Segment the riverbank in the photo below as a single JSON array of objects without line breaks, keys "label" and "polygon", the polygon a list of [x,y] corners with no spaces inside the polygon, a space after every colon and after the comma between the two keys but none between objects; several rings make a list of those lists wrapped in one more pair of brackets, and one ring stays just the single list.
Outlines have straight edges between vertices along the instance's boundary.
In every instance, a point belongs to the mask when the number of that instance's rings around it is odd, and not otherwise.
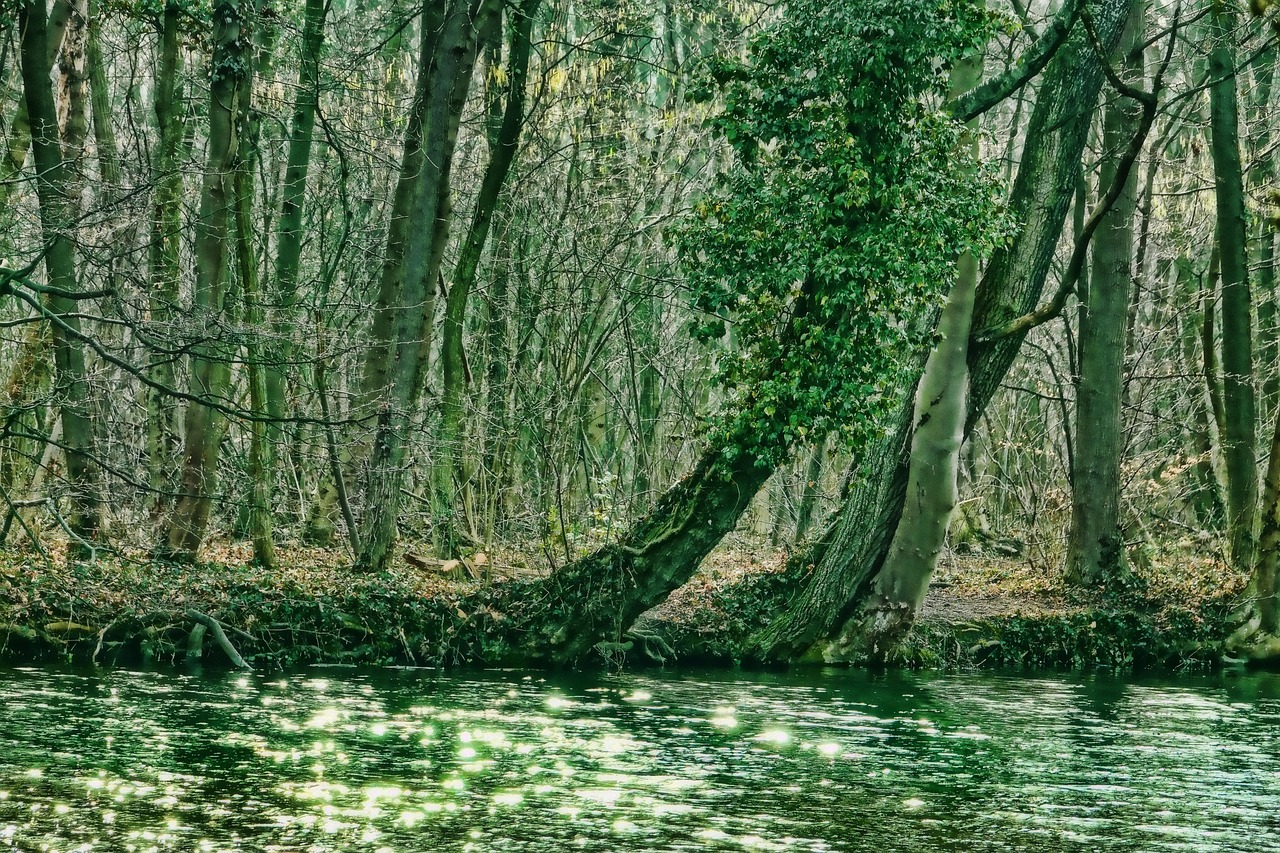
[{"label": "riverbank", "polygon": [[[314,549],[281,549],[279,569],[252,566],[246,546],[218,547],[218,562],[183,566],[112,557],[87,565],[22,553],[0,552],[0,660],[68,659],[99,663],[125,663],[245,660],[258,669],[318,662],[447,666],[512,662],[513,647],[485,639],[515,625],[536,624],[538,608],[550,605],[520,597],[548,572],[518,554],[479,555],[466,562],[439,563],[410,553],[385,575],[369,576],[352,571],[341,553]],[[1084,596],[1064,588],[1055,570],[1031,558],[973,553],[945,556],[915,630],[890,663],[932,668],[1208,669],[1222,664],[1233,605],[1246,580],[1210,558],[1177,553],[1139,567],[1136,588],[1121,595]],[[692,581],[643,618],[636,635],[601,645],[598,658],[582,665],[735,663],[743,640],[788,601],[784,552],[738,540],[712,554]]]}]

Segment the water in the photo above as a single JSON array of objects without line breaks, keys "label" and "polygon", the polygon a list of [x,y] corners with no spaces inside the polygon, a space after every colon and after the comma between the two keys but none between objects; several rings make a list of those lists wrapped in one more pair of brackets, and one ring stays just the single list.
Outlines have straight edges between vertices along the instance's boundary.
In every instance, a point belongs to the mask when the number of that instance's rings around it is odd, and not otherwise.
[{"label": "water", "polygon": [[0,670],[0,850],[365,851],[782,850],[809,851],[1155,850],[1280,850],[1280,676],[1261,675],[1158,681],[821,672],[798,675],[693,674],[548,676],[510,671],[441,675],[429,671],[314,669],[288,675]]}]

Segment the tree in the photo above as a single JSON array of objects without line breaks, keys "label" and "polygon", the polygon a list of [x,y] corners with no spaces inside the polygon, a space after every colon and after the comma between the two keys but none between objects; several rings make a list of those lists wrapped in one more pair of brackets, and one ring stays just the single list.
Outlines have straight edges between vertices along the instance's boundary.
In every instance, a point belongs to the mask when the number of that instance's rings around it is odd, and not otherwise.
[{"label": "tree", "polygon": [[687,580],[703,557],[736,523],[759,487],[797,444],[838,430],[860,447],[879,431],[897,385],[931,335],[930,312],[961,253],[983,257],[1002,234],[991,185],[956,148],[966,129],[942,108],[950,64],[985,43],[993,23],[977,4],[900,4],[877,2],[831,8],[802,0],[754,43],[750,61],[718,63],[711,73],[728,106],[715,121],[737,156],[718,190],[698,205],[698,219],[681,233],[695,303],[706,318],[695,331],[707,341],[722,339],[731,323],[734,344],[719,351],[718,379],[729,392],[726,407],[711,423],[707,449],[696,466],[614,545],[572,564],[552,576],[556,590],[599,589],[594,601],[567,608],[550,641],[552,657],[573,660],[602,639],[616,639],[645,611]]},{"label": "tree", "polygon": [[[1126,571],[1120,512],[1120,468],[1123,454],[1122,411],[1126,335],[1133,276],[1137,173],[1129,168],[1129,177],[1114,206],[1106,213],[1092,242],[1092,270],[1079,294],[1078,358],[1079,370],[1075,409],[1076,437],[1072,484],[1072,520],[1068,550],[1067,580],[1079,586],[1098,588],[1122,578]],[[1099,175],[1099,196],[1107,195],[1142,117],[1139,102],[1119,94],[1103,111],[1103,159]],[[1141,80],[1144,3],[1133,4],[1120,49],[1129,83]]]},{"label": "tree", "polygon": [[203,328],[191,350],[192,393],[198,397],[187,404],[184,420],[184,449],[178,496],[156,550],[160,557],[188,562],[195,560],[209,521],[217,479],[217,465],[226,424],[225,407],[230,383],[232,355],[217,332],[225,325],[232,245],[230,225],[236,197],[234,186],[242,134],[243,108],[251,97],[253,73],[252,31],[258,8],[253,0],[217,0],[212,9],[212,50],[209,110],[209,139],[196,232],[196,283],[191,315]]},{"label": "tree", "polygon": [[491,56],[488,86],[502,90],[488,95],[487,139],[490,153],[473,212],[471,223],[463,239],[445,302],[440,357],[441,380],[439,458],[433,463],[433,536],[438,556],[446,559],[458,556],[454,498],[463,479],[459,471],[466,377],[463,332],[468,303],[506,179],[517,155],[525,116],[525,88],[532,47],[533,23],[542,0],[525,0],[509,14],[508,62],[505,71],[500,71],[495,56]]},{"label": "tree", "polygon": [[[424,4],[418,87],[410,125],[420,122],[421,150],[411,157],[414,146],[407,146],[398,190],[411,199],[409,220],[430,225],[412,231],[404,240],[402,268],[386,272],[373,325],[375,342],[366,376],[365,392],[376,402],[376,424],[368,470],[360,553],[356,562],[367,571],[385,570],[394,544],[404,471],[406,434],[417,410],[434,320],[435,293],[451,223],[450,174],[459,125],[477,55],[480,36],[498,5],[488,0],[454,0],[442,8],[433,3]],[[404,228],[406,223],[393,215],[391,228]],[[394,247],[388,236],[388,264]]]},{"label": "tree", "polygon": [[1224,430],[1222,442],[1227,474],[1228,529],[1231,558],[1238,566],[1249,567],[1254,564],[1258,490],[1256,447],[1256,411],[1252,327],[1252,302],[1248,266],[1248,240],[1240,150],[1235,50],[1235,11],[1223,0],[1212,0],[1210,23],[1209,84],[1211,144],[1215,183],[1216,233],[1222,279],[1221,300]]},{"label": "tree", "polygon": [[[1010,212],[1021,225],[1011,243],[993,253],[977,290],[968,356],[970,382],[964,431],[968,436],[1008,370],[1033,319],[1027,319],[1039,300],[1073,196],[1089,124],[1081,118],[1091,114],[1104,78],[1102,62],[1083,27],[1076,27],[1047,67],[1026,132],[1022,158],[1009,199]],[[864,451],[858,462],[857,485],[849,490],[831,526],[797,563],[814,567],[789,610],[776,618],[751,641],[750,655],[767,660],[789,660],[827,653],[830,640],[845,633],[846,622],[853,636],[862,634],[860,608],[883,562],[902,513],[907,488],[912,409],[904,404],[887,434]],[[1129,0],[1088,3],[1096,36],[1106,51],[1117,42],[1129,11]],[[843,658],[865,655],[866,647],[846,642],[836,656]],[[1010,334],[989,335],[997,326],[1012,329]]]},{"label": "tree", "polygon": [[30,130],[48,286],[45,291],[53,334],[56,391],[58,395],[68,479],[72,490],[69,529],[76,540],[75,551],[87,553],[103,528],[103,512],[96,459],[94,428],[88,409],[88,390],[84,354],[81,347],[75,246],[70,232],[76,217],[72,190],[75,180],[63,153],[53,95],[49,82],[47,59],[50,55],[48,21],[43,0],[24,3],[19,10],[23,86]]}]

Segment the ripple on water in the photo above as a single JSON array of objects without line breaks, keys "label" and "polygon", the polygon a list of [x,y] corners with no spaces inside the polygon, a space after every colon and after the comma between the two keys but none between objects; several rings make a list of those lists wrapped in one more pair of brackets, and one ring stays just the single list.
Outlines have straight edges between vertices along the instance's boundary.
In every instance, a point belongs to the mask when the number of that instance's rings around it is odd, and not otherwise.
[{"label": "ripple on water", "polygon": [[1123,849],[1127,850],[1265,850],[1277,827],[1276,803],[1280,802],[1280,679],[1270,676],[1161,683],[968,676],[896,675],[878,679],[852,672],[776,675],[532,677],[510,672],[445,676],[423,671],[312,671],[281,677],[24,670],[0,670],[0,847],[73,849],[402,851],[723,850],[870,851]]}]

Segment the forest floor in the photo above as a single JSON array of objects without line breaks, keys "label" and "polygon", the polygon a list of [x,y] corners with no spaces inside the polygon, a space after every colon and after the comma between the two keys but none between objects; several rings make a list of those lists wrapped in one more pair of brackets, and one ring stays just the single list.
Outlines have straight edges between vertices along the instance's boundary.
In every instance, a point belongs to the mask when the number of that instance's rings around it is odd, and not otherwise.
[{"label": "forest floor", "polygon": [[[280,548],[278,569],[253,566],[248,545],[222,543],[208,549],[205,563],[183,567],[115,556],[90,565],[67,563],[56,547],[44,555],[0,551],[0,659],[55,655],[88,660],[141,658],[176,661],[185,656],[193,621],[207,614],[226,626],[231,643],[278,665],[323,659],[446,663],[447,620],[464,623],[485,609],[475,592],[508,580],[531,580],[547,574],[546,555],[517,551],[474,555],[465,562],[425,559],[426,548],[408,549],[393,571],[378,579],[354,573],[340,550]],[[898,662],[918,666],[1108,667],[1215,665],[1221,654],[1208,653],[1246,579],[1212,557],[1173,547],[1136,569],[1141,583],[1125,598],[1081,594],[1064,586],[1060,571],[1043,561],[1009,554],[946,553],[911,638]],[[788,552],[735,535],[706,560],[696,576],[644,619],[647,630],[659,629],[684,659],[732,661],[741,639],[760,625],[761,615],[785,605],[768,584],[784,570]],[[440,621],[439,637],[429,639],[405,628]]]}]

